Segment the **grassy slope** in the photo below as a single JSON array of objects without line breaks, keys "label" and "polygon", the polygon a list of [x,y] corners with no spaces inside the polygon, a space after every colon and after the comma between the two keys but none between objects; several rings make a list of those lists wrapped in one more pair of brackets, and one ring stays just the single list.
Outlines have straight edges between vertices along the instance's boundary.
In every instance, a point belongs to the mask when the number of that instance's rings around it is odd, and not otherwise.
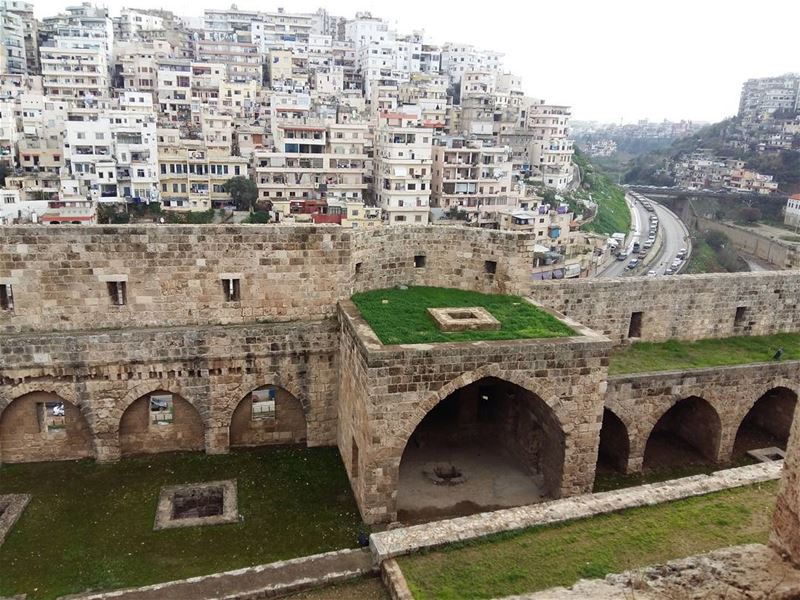
[{"label": "grassy slope", "polygon": [[770,525],[770,515],[774,506],[777,483],[771,483],[743,488],[551,526],[535,528],[521,532],[497,535],[487,540],[463,544],[440,551],[402,557],[398,559],[416,599],[469,599],[502,597],[507,595],[527,593],[559,585],[569,585],[583,577],[598,578],[610,573],[662,562],[730,545],[767,541]]},{"label": "grassy slope", "polygon": [[[101,465],[89,461],[1,466],[0,471],[0,492],[30,492],[34,498],[0,549],[0,597],[27,592],[29,599],[50,598],[87,589],[103,589],[150,584],[347,547],[355,547],[360,518],[336,448],[273,448],[210,457],[200,453],[162,455]],[[158,492],[163,485],[237,478],[240,513],[245,520],[236,524],[152,531]]]},{"label": "grassy slope", "polygon": [[674,370],[764,362],[770,361],[778,348],[784,348],[782,360],[800,360],[800,333],[784,333],[767,336],[751,336],[701,340],[693,342],[673,340],[659,343],[639,342],[623,347],[617,348],[612,355],[609,370],[609,374],[619,374],[643,372]]},{"label": "grassy slope", "polygon": [[607,235],[617,232],[627,233],[631,226],[631,217],[629,208],[625,200],[624,191],[618,185],[614,184],[608,176],[600,172],[580,153],[575,153],[574,160],[581,170],[582,188],[591,194],[591,199],[598,204],[598,213],[593,221],[584,226],[585,230]]},{"label": "grassy slope", "polygon": [[[573,335],[573,331],[555,318],[518,297],[501,295],[492,295],[446,288],[422,287],[410,287],[404,290],[393,288],[356,294],[351,298],[383,344],[405,344],[484,340],[498,340],[561,337]],[[470,331],[447,333],[439,330],[425,309],[443,307],[477,307],[485,307],[501,324],[501,329],[496,331]]]},{"label": "grassy slope", "polygon": [[696,237],[692,245],[692,252],[688,264],[682,273],[689,274],[714,273],[728,272],[721,264],[720,264],[714,251],[702,238]]}]

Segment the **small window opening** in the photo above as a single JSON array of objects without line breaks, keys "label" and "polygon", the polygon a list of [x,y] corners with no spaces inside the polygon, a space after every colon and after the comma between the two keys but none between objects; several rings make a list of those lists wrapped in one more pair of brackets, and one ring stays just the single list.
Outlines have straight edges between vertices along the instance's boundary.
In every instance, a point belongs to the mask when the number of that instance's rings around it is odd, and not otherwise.
[{"label": "small window opening", "polygon": [[417,268],[421,268],[425,267],[426,261],[426,256],[424,255],[415,255],[414,258],[414,267]]},{"label": "small window opening", "polygon": [[107,282],[108,294],[113,304],[121,306],[126,304],[126,282],[122,281],[111,281]]},{"label": "small window opening", "polygon": [[274,388],[266,388],[268,389],[257,390],[252,392],[252,403],[251,414],[252,420],[262,420],[275,419],[276,415],[276,402],[277,390]]},{"label": "small window opening", "polygon": [[2,284],[0,287],[0,309],[9,311],[14,309],[13,295],[12,284]]},{"label": "small window opening", "polygon": [[362,271],[362,262],[357,262],[355,265],[355,274],[359,275]]},{"label": "small window opening", "polygon": [[748,308],[744,306],[741,306],[736,308],[735,316],[734,321],[734,327],[742,327],[745,323],[747,318]]},{"label": "small window opening", "polygon": [[495,261],[485,261],[485,272],[489,274],[495,274],[496,272],[497,266],[497,262]]},{"label": "small window opening", "polygon": [[641,338],[642,320],[643,312],[632,312],[630,319],[630,322],[628,334],[628,338]]},{"label": "small window opening", "polygon": [[38,404],[38,410],[40,431],[44,433],[56,433],[66,431],[65,406],[63,402],[46,402]]},{"label": "small window opening", "polygon": [[174,405],[172,395],[150,395],[150,421],[151,425],[161,426],[170,425],[174,422]]},{"label": "small window opening", "polygon": [[352,437],[351,446],[351,477],[356,479],[359,475],[359,449],[355,437]]},{"label": "small window opening", "polygon": [[240,301],[240,279],[232,278],[221,279],[226,302],[235,302]]}]

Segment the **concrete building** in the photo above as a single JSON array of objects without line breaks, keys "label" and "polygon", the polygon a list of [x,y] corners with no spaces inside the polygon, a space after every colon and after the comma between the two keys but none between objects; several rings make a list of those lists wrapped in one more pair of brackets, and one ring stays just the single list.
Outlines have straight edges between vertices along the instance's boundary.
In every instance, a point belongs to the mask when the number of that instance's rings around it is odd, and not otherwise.
[{"label": "concrete building", "polygon": [[794,194],[788,198],[785,210],[784,223],[789,226],[796,227],[800,226],[800,194]]},{"label": "concrete building", "polygon": [[101,41],[86,44],[79,48],[70,40],[57,39],[40,47],[40,54],[44,91],[46,95],[55,99],[69,101],[75,106],[93,103],[109,96],[110,81],[107,54]]},{"label": "concrete building", "polygon": [[136,40],[142,39],[143,34],[164,29],[164,18],[160,16],[127,8],[123,8],[119,17],[113,19],[115,35],[115,40],[123,41]]},{"label": "concrete building", "polygon": [[28,74],[28,67],[26,43],[26,28],[24,19],[17,14],[5,9],[0,4],[0,70],[3,74],[22,75]]},{"label": "concrete building", "polygon": [[559,189],[564,189],[572,180],[573,175],[572,156],[574,152],[573,143],[568,137],[568,125],[571,112],[569,107],[565,106],[542,104],[536,104],[530,107],[528,114],[528,127],[533,135],[529,147],[529,155],[530,165],[534,176],[538,178],[548,187]]},{"label": "concrete building", "polygon": [[752,79],[748,80],[743,84],[740,98],[739,111],[739,116],[745,119],[756,119],[780,111],[784,111],[795,115],[800,109],[800,73],[788,73],[781,76]]},{"label": "concrete building", "polygon": [[0,0],[0,11],[13,14],[21,18],[23,23],[25,54],[27,65],[26,74],[33,75],[37,75],[41,74],[41,68],[39,60],[39,22],[35,17],[33,13],[33,4],[22,0]]},{"label": "concrete building", "polygon": [[508,198],[512,189],[511,153],[509,147],[492,147],[480,141],[461,138],[445,137],[437,140],[433,147],[433,166],[431,207],[447,211],[454,208],[460,211],[475,214],[499,211],[508,207]]},{"label": "concrete building", "polygon": [[447,43],[442,46],[441,53],[441,70],[443,74],[447,75],[452,83],[460,83],[462,77],[465,72],[479,72],[483,71],[498,72],[502,67],[502,53],[478,49],[474,46],[467,44],[459,44]]},{"label": "concrete building", "polygon": [[284,215],[302,211],[302,204],[316,201],[363,202],[366,189],[367,157],[365,150],[367,127],[366,123],[326,123],[309,119],[300,122],[284,121],[277,125],[274,151],[254,151],[252,163],[259,192],[259,201],[271,203],[273,211]]},{"label": "concrete building", "polygon": [[197,56],[199,61],[224,64],[227,70],[226,79],[232,82],[262,81],[262,62],[257,44],[241,41],[234,33],[226,36],[218,36],[214,39],[202,39],[197,42]]},{"label": "concrete building", "polygon": [[373,197],[377,205],[383,209],[386,221],[390,224],[425,224],[429,222],[431,187],[433,164],[432,160],[434,132],[432,128],[421,126],[418,116],[396,113],[384,113],[380,116],[374,143],[375,148],[373,186]]}]

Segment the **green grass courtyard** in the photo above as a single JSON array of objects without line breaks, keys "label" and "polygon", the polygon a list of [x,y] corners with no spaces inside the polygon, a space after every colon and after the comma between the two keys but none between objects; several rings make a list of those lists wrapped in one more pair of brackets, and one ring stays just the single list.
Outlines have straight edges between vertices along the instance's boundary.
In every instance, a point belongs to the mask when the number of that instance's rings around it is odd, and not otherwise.
[{"label": "green grass courtyard", "polygon": [[778,484],[771,482],[677,501],[548,526],[500,534],[481,540],[456,544],[443,549],[401,557],[398,561],[416,600],[469,600],[529,593],[555,586],[570,585],[582,578],[599,578],[608,574],[659,563],[727,546],[749,543],[766,543]]},{"label": "green grass courtyard", "polygon": [[[517,296],[486,294],[477,292],[446,288],[412,286],[406,289],[392,288],[355,294],[352,300],[383,344],[408,344],[489,340],[500,340],[566,337],[575,335],[573,330],[551,315]],[[465,307],[483,307],[501,323],[501,329],[493,331],[440,332],[426,308],[461,308]]]},{"label": "green grass courtyard", "polygon": [[[0,469],[0,493],[30,493],[33,499],[0,548],[0,597],[26,593],[29,600],[49,598],[90,589],[107,589],[142,585],[217,572],[348,547],[356,547],[361,520],[336,448],[273,447],[214,456],[197,453],[156,455],[152,457],[126,459],[110,465],[85,461],[3,465]],[[239,523],[153,531],[157,498],[161,486],[237,478],[239,514],[243,517]]]},{"label": "green grass courtyard", "polygon": [[800,333],[783,333],[766,336],[748,336],[700,340],[691,342],[674,340],[663,342],[637,342],[627,346],[618,347],[612,354],[609,369],[610,375],[700,368],[770,362],[778,348],[784,349],[780,360],[800,360]]}]

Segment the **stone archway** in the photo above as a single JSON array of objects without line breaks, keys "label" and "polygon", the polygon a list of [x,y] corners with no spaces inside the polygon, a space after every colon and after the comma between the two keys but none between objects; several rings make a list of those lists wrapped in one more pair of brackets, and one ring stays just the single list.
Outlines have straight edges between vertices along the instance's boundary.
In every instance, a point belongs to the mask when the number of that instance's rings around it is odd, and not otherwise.
[{"label": "stone archway", "polygon": [[12,400],[4,409],[0,415],[0,462],[31,462],[91,458],[95,456],[92,431],[88,422],[81,410],[76,404],[50,391],[37,390],[26,393]]},{"label": "stone archway", "polygon": [[624,474],[628,472],[628,464],[630,453],[630,444],[628,428],[619,416],[606,407],[603,411],[602,424],[599,437],[598,462],[596,472],[608,472],[615,471]]},{"label": "stone archway", "polygon": [[735,438],[732,457],[734,461],[742,459],[749,450],[772,447],[776,447],[785,450],[787,445],[792,422],[797,404],[797,394],[787,387],[777,386],[767,391],[758,398],[740,422]]},{"label": "stone archway", "polygon": [[706,400],[698,396],[691,396],[680,400],[669,408],[658,420],[651,431],[645,446],[643,470],[657,470],[716,464],[719,460],[719,455],[722,427],[719,415],[713,406]]},{"label": "stone archway", "polygon": [[418,424],[408,439],[400,461],[397,500],[398,519],[404,522],[413,522],[530,503],[560,496],[565,456],[565,435],[552,408],[534,393],[518,385],[496,377],[487,376],[453,390],[433,406]]},{"label": "stone archway", "polygon": [[179,395],[164,389],[156,389],[141,396],[129,404],[122,414],[119,423],[119,440],[121,456],[177,451],[196,451],[203,450],[205,446],[204,422],[196,407]]},{"label": "stone archway", "polygon": [[241,399],[232,413],[229,428],[230,447],[248,447],[272,444],[281,444],[304,443],[307,438],[306,415],[300,400],[283,387],[272,385],[265,385],[252,390]]}]

